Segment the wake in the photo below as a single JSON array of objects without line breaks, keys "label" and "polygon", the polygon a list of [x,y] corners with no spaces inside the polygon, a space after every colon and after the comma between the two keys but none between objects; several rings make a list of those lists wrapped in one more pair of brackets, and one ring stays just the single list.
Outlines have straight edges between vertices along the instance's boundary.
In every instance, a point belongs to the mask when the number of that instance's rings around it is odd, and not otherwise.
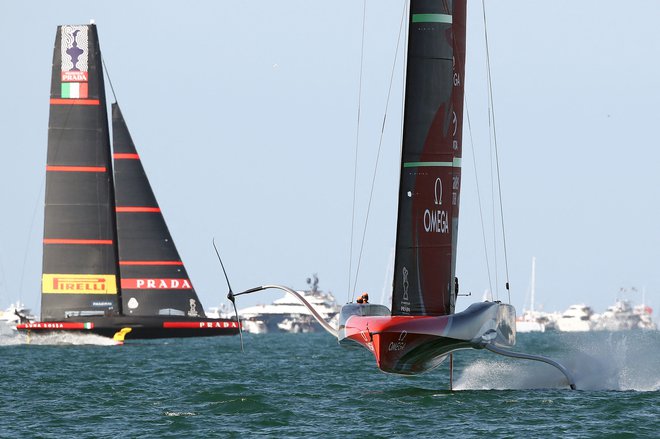
[{"label": "wake", "polygon": [[112,339],[92,334],[83,334],[65,333],[33,334],[29,337],[25,334],[17,332],[14,328],[9,325],[0,323],[0,346],[35,345],[84,345],[107,346],[113,346],[117,344]]},{"label": "wake", "polygon": [[[562,363],[572,374],[578,390],[649,391],[660,391],[660,371],[657,367],[660,362],[660,333],[656,331],[627,331],[615,333],[558,334],[552,347],[554,351],[546,355]],[[462,369],[455,379],[454,389],[459,390],[512,389],[567,389],[566,378],[558,371],[549,365],[532,361],[506,359],[502,357],[481,355],[478,359]]]}]

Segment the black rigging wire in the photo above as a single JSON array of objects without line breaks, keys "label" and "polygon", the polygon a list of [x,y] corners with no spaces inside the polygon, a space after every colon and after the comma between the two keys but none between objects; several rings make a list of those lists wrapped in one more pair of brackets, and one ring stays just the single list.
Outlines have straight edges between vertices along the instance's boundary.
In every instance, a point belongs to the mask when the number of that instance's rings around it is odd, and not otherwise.
[{"label": "black rigging wire", "polygon": [[365,219],[356,272],[355,278],[352,290],[354,295],[357,284],[362,255],[364,247],[365,240],[371,205],[373,199],[373,195],[380,154],[381,152],[388,108],[391,95],[394,76],[401,38],[402,30],[404,26],[404,21],[407,3],[408,2],[404,2],[404,6],[400,26],[395,52],[395,55],[391,71],[389,86],[385,107],[385,112],[383,118],[380,135],[376,159],[373,172],[369,200]]},{"label": "black rigging wire", "polygon": [[358,93],[357,123],[356,130],[355,153],[354,170],[353,191],[352,210],[351,227],[350,246],[349,257],[348,286],[347,295],[348,295],[350,291],[351,297],[350,302],[353,302],[354,296],[354,291],[351,292],[352,262],[353,254],[354,229],[355,223],[356,189],[357,191],[357,175],[358,153],[360,127],[361,105],[362,81],[363,74],[365,30],[366,14],[366,0],[363,0],[362,40],[361,43],[359,80]]},{"label": "black rigging wire", "polygon": [[103,56],[101,56],[102,65],[107,78],[108,78],[108,82],[110,86],[114,101],[118,103],[117,99],[113,85],[111,79],[109,71],[106,64]]},{"label": "black rigging wire", "polygon": [[489,259],[484,219],[480,191],[476,161],[476,157],[470,119],[469,111],[467,108],[467,99],[464,99],[466,108],[466,113],[468,126],[468,130],[470,138],[470,143],[472,154],[473,167],[475,172],[476,188],[477,193],[480,217],[483,241],[484,245],[484,252],[486,261],[490,292],[492,292],[492,282]]},{"label": "black rigging wire", "polygon": [[486,50],[487,72],[489,91],[489,98],[492,112],[491,115],[493,123],[492,129],[493,131],[493,138],[495,149],[495,165],[496,165],[499,201],[500,215],[502,226],[503,247],[505,264],[506,284],[506,288],[508,295],[508,300],[511,304],[511,300],[509,284],[509,274],[507,252],[505,228],[503,209],[501,182],[498,148],[495,124],[495,114],[492,87],[491,64],[490,66],[489,48],[487,26],[485,0],[482,0],[482,4],[484,27]]}]

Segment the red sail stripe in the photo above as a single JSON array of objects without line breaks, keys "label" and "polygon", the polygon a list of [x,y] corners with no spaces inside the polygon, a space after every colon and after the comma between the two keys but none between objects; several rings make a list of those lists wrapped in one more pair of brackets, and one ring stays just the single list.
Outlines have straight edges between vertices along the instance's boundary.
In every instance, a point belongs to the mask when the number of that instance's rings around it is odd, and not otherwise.
[{"label": "red sail stripe", "polygon": [[114,159],[132,159],[139,160],[140,156],[136,153],[116,153],[113,155]]},{"label": "red sail stripe", "polygon": [[120,261],[118,265],[135,266],[184,266],[183,262],[179,261]]},{"label": "red sail stripe", "polygon": [[132,206],[134,207],[116,207],[116,212],[149,212],[156,213],[161,212],[160,208],[158,207],[138,207]]},{"label": "red sail stripe", "polygon": [[94,105],[100,105],[100,100],[96,99],[66,99],[50,98],[50,105],[83,105],[87,106]]},{"label": "red sail stripe", "polygon": [[112,245],[114,241],[110,240],[105,240],[83,239],[52,239],[44,238],[43,241],[44,244],[63,244],[86,245],[98,245],[96,244],[105,245]]},{"label": "red sail stripe", "polygon": [[76,166],[50,166],[45,166],[47,171],[71,172],[106,172],[106,167],[98,167]]}]

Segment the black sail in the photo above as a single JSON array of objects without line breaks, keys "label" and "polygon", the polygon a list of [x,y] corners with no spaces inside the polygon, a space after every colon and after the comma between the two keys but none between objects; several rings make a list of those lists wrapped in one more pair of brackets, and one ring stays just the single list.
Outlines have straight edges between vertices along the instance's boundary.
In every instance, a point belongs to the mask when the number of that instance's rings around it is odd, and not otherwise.
[{"label": "black sail", "polygon": [[456,290],[455,271],[461,162],[466,5],[466,0],[411,0],[410,5],[404,124],[392,307],[392,315],[445,315],[453,313]]},{"label": "black sail", "polygon": [[118,105],[114,103],[112,107],[113,142],[118,243],[119,241],[119,263],[121,276],[122,308],[125,315],[138,316],[169,315],[185,316],[198,318],[206,315],[185,269],[150,185],[138,154]]},{"label": "black sail", "polygon": [[105,95],[96,25],[58,26],[55,42],[52,70],[46,175],[41,317],[43,321],[61,320],[68,317],[115,314],[117,310],[117,273],[112,172]]}]

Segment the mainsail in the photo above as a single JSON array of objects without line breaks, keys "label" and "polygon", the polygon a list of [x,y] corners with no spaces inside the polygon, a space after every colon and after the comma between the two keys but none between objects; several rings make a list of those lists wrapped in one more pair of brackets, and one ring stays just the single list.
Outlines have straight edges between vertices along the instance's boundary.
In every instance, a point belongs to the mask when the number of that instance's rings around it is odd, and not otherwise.
[{"label": "mainsail", "polygon": [[465,54],[465,34],[466,6],[464,1],[411,0],[410,5],[404,123],[394,282],[392,301],[392,315],[448,315],[454,312],[456,289],[455,272],[461,165],[463,96]]},{"label": "mainsail", "polygon": [[96,26],[58,26],[53,58],[47,155],[41,315],[43,322],[84,315],[109,315],[117,312],[117,284],[118,268],[116,256],[116,234],[112,174],[105,95]]}]

